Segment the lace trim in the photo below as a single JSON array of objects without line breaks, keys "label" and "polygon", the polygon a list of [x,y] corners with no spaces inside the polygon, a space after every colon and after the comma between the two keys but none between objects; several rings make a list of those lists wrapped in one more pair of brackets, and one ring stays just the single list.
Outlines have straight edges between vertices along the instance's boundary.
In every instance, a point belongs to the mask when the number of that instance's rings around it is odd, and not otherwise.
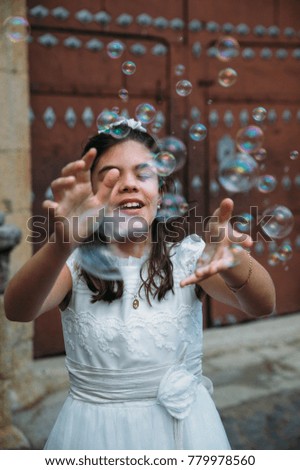
[{"label": "lace trim", "polygon": [[174,338],[174,327],[177,331],[181,341],[185,341],[192,344],[201,333],[201,323],[196,311],[200,309],[198,303],[197,308],[183,305],[175,311],[158,311],[151,314],[151,316],[141,315],[141,312],[132,312],[129,319],[125,322],[116,316],[112,316],[98,320],[94,314],[88,311],[82,311],[77,313],[69,307],[63,314],[64,334],[66,343],[74,350],[78,345],[91,356],[95,349],[94,342],[100,350],[115,357],[120,357],[117,345],[121,342],[126,345],[128,352],[137,353],[144,357],[148,357],[152,354],[145,350],[145,335],[151,337],[156,347],[162,349],[169,351],[174,351],[177,349],[179,340],[176,334]]}]

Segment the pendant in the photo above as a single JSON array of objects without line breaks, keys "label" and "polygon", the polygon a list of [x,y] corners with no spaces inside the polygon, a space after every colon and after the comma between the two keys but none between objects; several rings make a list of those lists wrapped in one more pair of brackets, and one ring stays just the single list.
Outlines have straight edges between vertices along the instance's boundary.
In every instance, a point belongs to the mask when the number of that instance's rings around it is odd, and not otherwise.
[{"label": "pendant", "polygon": [[133,301],[132,305],[134,309],[138,309],[139,305],[139,300],[135,297]]}]

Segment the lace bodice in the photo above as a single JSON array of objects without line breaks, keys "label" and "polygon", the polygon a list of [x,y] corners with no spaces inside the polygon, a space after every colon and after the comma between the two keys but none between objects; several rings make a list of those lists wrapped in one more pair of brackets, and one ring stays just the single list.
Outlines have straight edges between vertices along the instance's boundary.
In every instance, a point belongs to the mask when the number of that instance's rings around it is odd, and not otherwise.
[{"label": "lace bodice", "polygon": [[84,364],[105,369],[126,369],[156,366],[162,363],[174,363],[184,342],[187,346],[187,355],[202,354],[202,306],[195,294],[194,286],[180,288],[179,282],[194,270],[196,261],[203,251],[204,243],[199,236],[186,237],[177,247],[172,248],[172,255],[174,283],[174,294],[169,291],[164,299],[160,302],[154,299],[151,307],[143,297],[139,299],[139,308],[135,310],[132,305],[132,301],[140,285],[140,268],[145,259],[130,258],[119,260],[119,268],[122,273],[125,287],[122,298],[109,303],[102,301],[91,304],[91,293],[84,281],[78,275],[76,268],[76,250],[67,262],[71,273],[73,282],[72,297],[66,310],[62,312],[62,322],[67,356],[71,359]]}]

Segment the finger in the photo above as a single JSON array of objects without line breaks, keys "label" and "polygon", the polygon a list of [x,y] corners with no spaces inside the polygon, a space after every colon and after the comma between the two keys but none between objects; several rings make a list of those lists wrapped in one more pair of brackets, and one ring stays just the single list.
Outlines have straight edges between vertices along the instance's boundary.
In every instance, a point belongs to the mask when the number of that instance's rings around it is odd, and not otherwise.
[{"label": "finger", "polygon": [[120,173],[118,169],[114,168],[110,170],[109,170],[101,183],[97,192],[97,196],[101,204],[106,204],[109,200],[110,195],[112,191],[120,176]]},{"label": "finger", "polygon": [[253,240],[250,235],[233,230],[231,234],[230,239],[231,242],[242,246],[243,247],[250,248],[253,244]]},{"label": "finger", "polygon": [[68,163],[62,170],[61,172],[62,176],[67,176],[74,175],[80,171],[83,171],[85,168],[85,163],[82,159],[80,160],[76,160],[78,161]]},{"label": "finger", "polygon": [[95,148],[90,148],[82,158],[82,162],[83,160],[85,164],[85,169],[86,171],[90,170],[95,159],[97,155],[97,149]]},{"label": "finger", "polygon": [[228,220],[232,217],[232,214],[234,206],[232,199],[228,198],[226,198],[222,200],[219,208],[219,222],[224,222]]},{"label": "finger", "polygon": [[95,148],[91,148],[83,157],[82,159],[71,162],[65,166],[62,170],[62,175],[67,176],[74,175],[79,182],[90,182],[90,169],[94,161],[97,154],[97,150]]},{"label": "finger", "polygon": [[198,277],[194,274],[193,274],[184,279],[185,280],[180,281],[180,287],[183,287],[197,283],[199,281]]},{"label": "finger", "polygon": [[59,204],[57,202],[49,200],[45,200],[44,202],[43,200],[42,207],[45,209],[49,210],[53,210],[57,209],[57,208]]},{"label": "finger", "polygon": [[118,180],[120,176],[120,172],[118,169],[114,168],[110,170],[109,170],[105,176],[105,177],[102,183],[103,184],[109,188],[113,188]]},{"label": "finger", "polygon": [[62,177],[58,178],[51,183],[51,187],[53,194],[54,200],[59,202],[64,196],[65,195],[65,191],[71,188],[75,184],[76,180],[74,176],[69,176],[67,177]]}]

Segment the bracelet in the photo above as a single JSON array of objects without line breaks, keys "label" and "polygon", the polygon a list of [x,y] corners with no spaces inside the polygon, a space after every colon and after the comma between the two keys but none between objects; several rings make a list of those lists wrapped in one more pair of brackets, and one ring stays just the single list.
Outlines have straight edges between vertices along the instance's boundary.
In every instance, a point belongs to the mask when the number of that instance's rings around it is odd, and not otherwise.
[{"label": "bracelet", "polygon": [[230,286],[226,283],[227,287],[234,293],[237,293],[245,287],[248,283],[250,279],[252,273],[253,267],[253,259],[250,252],[248,250],[247,253],[249,257],[248,274],[247,278],[244,283],[240,286],[235,288]]}]

